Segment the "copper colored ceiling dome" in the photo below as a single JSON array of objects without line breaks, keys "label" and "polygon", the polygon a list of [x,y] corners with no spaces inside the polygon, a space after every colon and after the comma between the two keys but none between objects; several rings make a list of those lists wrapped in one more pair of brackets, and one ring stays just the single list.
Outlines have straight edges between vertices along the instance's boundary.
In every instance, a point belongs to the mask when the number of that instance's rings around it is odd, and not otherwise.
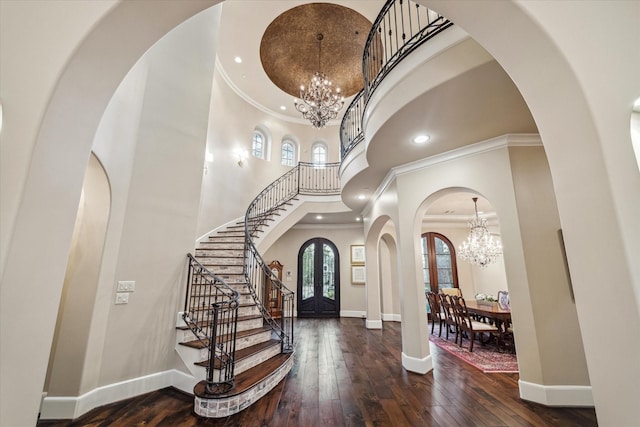
[{"label": "copper colored ceiling dome", "polygon": [[[326,3],[310,3],[293,8],[279,15],[267,28],[262,38],[260,48],[260,56],[263,68],[270,79],[276,86],[294,97],[299,97],[300,85],[306,85],[315,72],[320,71],[326,74],[335,87],[339,87],[346,98],[353,95],[363,88],[362,71],[362,59],[365,43],[372,24],[364,16],[353,10],[339,5]],[[320,58],[320,69],[318,69],[319,51],[318,34],[322,34]]]}]

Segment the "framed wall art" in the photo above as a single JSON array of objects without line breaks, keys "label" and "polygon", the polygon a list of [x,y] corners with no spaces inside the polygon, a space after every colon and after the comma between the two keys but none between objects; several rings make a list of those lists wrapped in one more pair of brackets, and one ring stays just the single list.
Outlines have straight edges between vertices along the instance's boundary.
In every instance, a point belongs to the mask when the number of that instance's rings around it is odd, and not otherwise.
[{"label": "framed wall art", "polygon": [[365,249],[364,245],[351,245],[351,264],[354,265],[364,265],[365,263]]},{"label": "framed wall art", "polygon": [[352,265],[351,268],[351,282],[354,284],[363,284],[365,283],[366,275],[365,266],[360,266]]}]

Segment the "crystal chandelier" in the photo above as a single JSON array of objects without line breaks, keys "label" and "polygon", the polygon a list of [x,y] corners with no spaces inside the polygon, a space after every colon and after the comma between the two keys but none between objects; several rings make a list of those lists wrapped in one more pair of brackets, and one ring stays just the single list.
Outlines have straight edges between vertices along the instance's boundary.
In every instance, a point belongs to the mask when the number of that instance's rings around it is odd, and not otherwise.
[{"label": "crystal chandelier", "polygon": [[477,203],[478,198],[474,197],[475,215],[475,219],[469,222],[470,233],[466,241],[461,244],[458,249],[458,255],[463,259],[471,263],[479,265],[481,268],[485,268],[488,264],[495,262],[502,253],[502,247],[499,241],[493,239],[487,228],[485,218],[480,219],[478,216]]},{"label": "crystal chandelier", "polygon": [[[300,100],[295,100],[294,104],[296,109],[301,112],[303,117],[311,122],[314,127],[321,128],[325,126],[328,121],[336,118],[338,113],[344,105],[344,97],[340,95],[340,88],[334,89],[331,82],[323,72],[317,70],[311,79],[309,84],[305,90],[304,84],[300,89]],[[318,33],[316,37],[318,41],[318,70],[320,70],[321,43],[323,39],[323,34]]]}]

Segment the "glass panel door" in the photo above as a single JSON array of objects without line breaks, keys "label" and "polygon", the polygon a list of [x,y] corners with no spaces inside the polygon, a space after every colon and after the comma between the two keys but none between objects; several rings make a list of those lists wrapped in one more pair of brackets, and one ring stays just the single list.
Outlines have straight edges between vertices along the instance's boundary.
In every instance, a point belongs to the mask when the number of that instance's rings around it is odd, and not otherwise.
[{"label": "glass panel door", "polygon": [[339,317],[340,302],[339,297],[339,258],[337,249],[333,243],[323,238],[317,238],[307,241],[299,250],[298,263],[297,310],[299,317]]}]

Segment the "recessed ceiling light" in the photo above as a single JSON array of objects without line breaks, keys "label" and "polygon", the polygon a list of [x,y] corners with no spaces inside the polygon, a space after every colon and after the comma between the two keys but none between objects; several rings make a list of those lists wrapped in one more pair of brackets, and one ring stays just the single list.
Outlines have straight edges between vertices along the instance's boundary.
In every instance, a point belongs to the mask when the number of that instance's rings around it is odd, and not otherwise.
[{"label": "recessed ceiling light", "polygon": [[363,194],[361,194],[356,197],[360,200],[363,200],[367,197]]},{"label": "recessed ceiling light", "polygon": [[281,104],[280,109],[284,111],[285,109],[286,111],[286,106],[282,105]]},{"label": "recessed ceiling light", "polygon": [[322,215],[318,215],[317,214],[316,219],[319,220],[323,219]]},{"label": "recessed ceiling light", "polygon": [[238,63],[242,63],[242,58],[238,56],[237,55],[234,59],[235,62]]},{"label": "recessed ceiling light", "polygon": [[429,142],[430,136],[425,134],[423,135],[419,135],[413,138],[413,142],[417,144],[422,144],[427,142],[428,140]]},{"label": "recessed ceiling light", "polygon": [[362,221],[361,220],[361,218],[360,217],[356,217],[355,221],[356,220],[358,222]]}]

